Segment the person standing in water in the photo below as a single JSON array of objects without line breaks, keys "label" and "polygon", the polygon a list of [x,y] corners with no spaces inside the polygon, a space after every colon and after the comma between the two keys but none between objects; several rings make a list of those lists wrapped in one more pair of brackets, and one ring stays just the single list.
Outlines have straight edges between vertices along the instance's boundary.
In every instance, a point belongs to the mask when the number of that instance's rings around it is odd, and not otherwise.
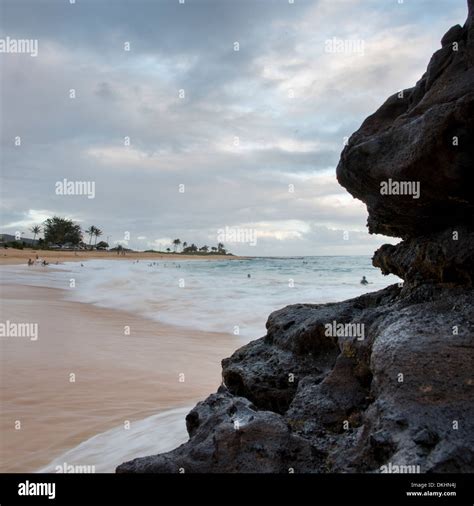
[{"label": "person standing in water", "polygon": [[368,282],[365,276],[363,276],[360,282],[361,284],[366,285],[368,284]]}]

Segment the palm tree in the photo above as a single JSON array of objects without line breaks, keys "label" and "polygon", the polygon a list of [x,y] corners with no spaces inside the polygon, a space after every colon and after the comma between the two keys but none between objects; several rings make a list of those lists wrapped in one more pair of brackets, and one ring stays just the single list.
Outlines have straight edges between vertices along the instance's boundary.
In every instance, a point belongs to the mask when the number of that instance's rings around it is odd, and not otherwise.
[{"label": "palm tree", "polygon": [[33,241],[35,241],[37,234],[39,234],[41,231],[41,227],[39,225],[35,225],[29,230],[34,234],[34,238]]},{"label": "palm tree", "polygon": [[217,246],[219,252],[223,251],[224,249],[224,244],[221,242],[219,242]]},{"label": "palm tree", "polygon": [[213,246],[212,248],[211,246],[211,250],[214,252],[218,251],[217,250],[217,247]]},{"label": "palm tree", "polygon": [[184,250],[187,246],[187,242],[186,241],[182,243],[183,249]]},{"label": "palm tree", "polygon": [[205,245],[201,247],[200,250],[200,251],[204,252],[208,252],[209,247],[206,245]]},{"label": "palm tree", "polygon": [[166,250],[168,253],[172,251],[170,250],[172,249],[168,248]]},{"label": "palm tree", "polygon": [[180,239],[179,238],[174,240],[173,241],[173,247],[175,252],[176,252],[178,248],[181,243]]},{"label": "palm tree", "polygon": [[90,236],[89,245],[91,248],[91,243],[92,237],[95,233],[96,228],[95,226],[91,226],[84,232]]},{"label": "palm tree", "polygon": [[95,240],[95,245],[94,243],[95,247],[97,243],[97,238],[103,234],[103,231],[96,227],[93,228],[95,228],[94,232]]}]

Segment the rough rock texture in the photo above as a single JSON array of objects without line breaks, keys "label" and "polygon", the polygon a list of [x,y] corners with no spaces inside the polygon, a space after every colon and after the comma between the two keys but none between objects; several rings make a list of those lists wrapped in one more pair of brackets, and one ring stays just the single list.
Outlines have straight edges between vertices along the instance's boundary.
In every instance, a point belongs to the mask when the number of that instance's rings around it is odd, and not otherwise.
[{"label": "rough rock texture", "polygon": [[[474,233],[473,229],[474,109],[474,21],[474,0],[469,0],[470,14],[465,26],[453,26],[442,39],[442,49],[433,56],[427,71],[414,88],[405,91],[403,98],[391,97],[351,138],[338,167],[338,179],[353,195],[367,203],[370,231],[403,237],[404,241],[397,245],[383,245],[375,254],[372,262],[386,274],[395,273],[406,282],[341,303],[317,305],[303,304],[288,306],[269,315],[266,336],[243,347],[223,361],[223,385],[186,416],[190,440],[171,452],[126,462],[117,468],[117,472],[218,472],[384,472],[402,466],[414,472],[474,472]],[[420,181],[420,198],[380,194],[380,182],[385,178]],[[459,136],[458,146],[452,146],[452,136]]]},{"label": "rough rock texture", "polygon": [[385,244],[375,252],[373,259],[373,265],[380,268],[384,274],[394,273],[401,278],[412,283],[429,281],[443,283],[451,283],[469,286],[474,286],[474,232],[463,226],[455,226],[441,232],[437,232],[427,235],[403,241],[396,245]]},{"label": "rough rock texture", "polygon": [[[194,408],[186,418],[190,440],[172,452],[133,460],[118,467],[117,472],[178,472],[181,467],[187,472],[287,472],[291,467],[296,472],[324,472],[377,471],[386,464],[420,466],[420,472],[474,471],[474,338],[473,289],[423,284],[416,287],[392,287],[338,304],[289,306],[270,315],[267,336],[249,344],[224,361],[223,376],[232,380]],[[345,323],[364,323],[364,336],[326,336],[325,324],[334,321]]]},{"label": "rough rock texture", "polygon": [[[474,8],[470,0],[470,15],[463,29],[458,25],[451,28],[442,39],[442,48],[433,55],[426,72],[414,87],[393,95],[372,115],[365,120],[359,130],[352,135],[342,154],[337,170],[338,180],[352,195],[366,203],[369,214],[368,225],[370,232],[405,238],[443,229],[453,224],[472,224],[474,220],[474,173],[473,169],[474,151],[474,28],[472,21]],[[419,182],[420,195],[417,199],[410,195],[381,195],[380,183],[390,179],[394,181]]]}]

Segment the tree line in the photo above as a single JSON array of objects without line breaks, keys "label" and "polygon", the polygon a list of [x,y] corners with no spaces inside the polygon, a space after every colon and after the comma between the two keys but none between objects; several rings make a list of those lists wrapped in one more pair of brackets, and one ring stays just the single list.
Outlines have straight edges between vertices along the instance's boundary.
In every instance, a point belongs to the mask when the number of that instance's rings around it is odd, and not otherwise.
[{"label": "tree line", "polygon": [[[33,233],[35,241],[38,234],[44,232],[44,239],[39,239],[38,244],[46,246],[57,245],[61,245],[69,244],[76,247],[83,244],[83,238],[84,234],[89,235],[89,240],[88,245],[91,250],[93,246],[101,249],[108,248],[109,245],[103,241],[97,242],[98,238],[103,235],[103,231],[98,227],[92,225],[83,232],[81,226],[68,219],[55,216],[44,221],[43,228],[39,225],[32,226],[30,230]],[[92,238],[96,238],[92,246]]]},{"label": "tree line", "polygon": [[[44,239],[38,239],[38,246],[45,247],[69,245],[73,247],[81,246],[90,248],[105,249],[109,247],[108,243],[103,241],[97,242],[99,237],[103,235],[103,231],[99,227],[92,225],[83,232],[80,225],[69,219],[54,216],[44,221],[42,225],[34,225],[29,229],[34,236],[34,242],[39,234],[43,231]],[[193,243],[190,244],[177,238],[172,241],[172,247],[175,254],[181,247],[181,253],[187,254],[208,253],[226,255],[228,253],[223,243],[219,242],[216,246],[212,246],[204,245],[200,247]],[[89,236],[88,244],[83,242],[84,235]],[[173,250],[169,247],[165,250],[170,253]],[[121,245],[113,249],[124,249]],[[91,242],[94,237],[94,243]]]},{"label": "tree line", "polygon": [[[177,253],[181,245],[182,248],[181,253],[196,253],[198,252],[207,253],[210,251],[217,254],[227,254],[227,250],[225,249],[224,244],[220,242],[215,246],[210,247],[206,245],[199,247],[193,243],[189,245],[186,241],[182,242],[179,238],[172,240],[172,244],[174,252]],[[171,252],[171,248],[167,248],[166,252]]]}]

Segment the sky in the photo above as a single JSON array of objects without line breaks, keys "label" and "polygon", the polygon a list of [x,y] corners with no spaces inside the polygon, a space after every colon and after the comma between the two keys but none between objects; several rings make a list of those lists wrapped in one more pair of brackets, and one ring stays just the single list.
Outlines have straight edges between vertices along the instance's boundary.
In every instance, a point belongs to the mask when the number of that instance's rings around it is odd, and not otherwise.
[{"label": "sky", "polygon": [[[467,10],[463,0],[0,0],[0,40],[37,40],[37,55],[32,42],[28,53],[0,52],[0,102],[1,182],[0,233],[22,233],[31,238],[30,227],[55,214],[75,220],[84,228],[98,225],[111,246],[121,244],[137,249],[166,249],[174,239],[211,247],[221,240],[232,253],[248,255],[368,255],[385,242],[397,240],[368,234],[366,205],[350,196],[336,181],[335,171],[345,140],[392,94],[414,85],[425,70],[431,54],[440,47],[440,39],[451,26],[464,23]],[[60,193],[65,179],[77,194]],[[85,192],[76,182],[88,183],[89,192]]]}]

